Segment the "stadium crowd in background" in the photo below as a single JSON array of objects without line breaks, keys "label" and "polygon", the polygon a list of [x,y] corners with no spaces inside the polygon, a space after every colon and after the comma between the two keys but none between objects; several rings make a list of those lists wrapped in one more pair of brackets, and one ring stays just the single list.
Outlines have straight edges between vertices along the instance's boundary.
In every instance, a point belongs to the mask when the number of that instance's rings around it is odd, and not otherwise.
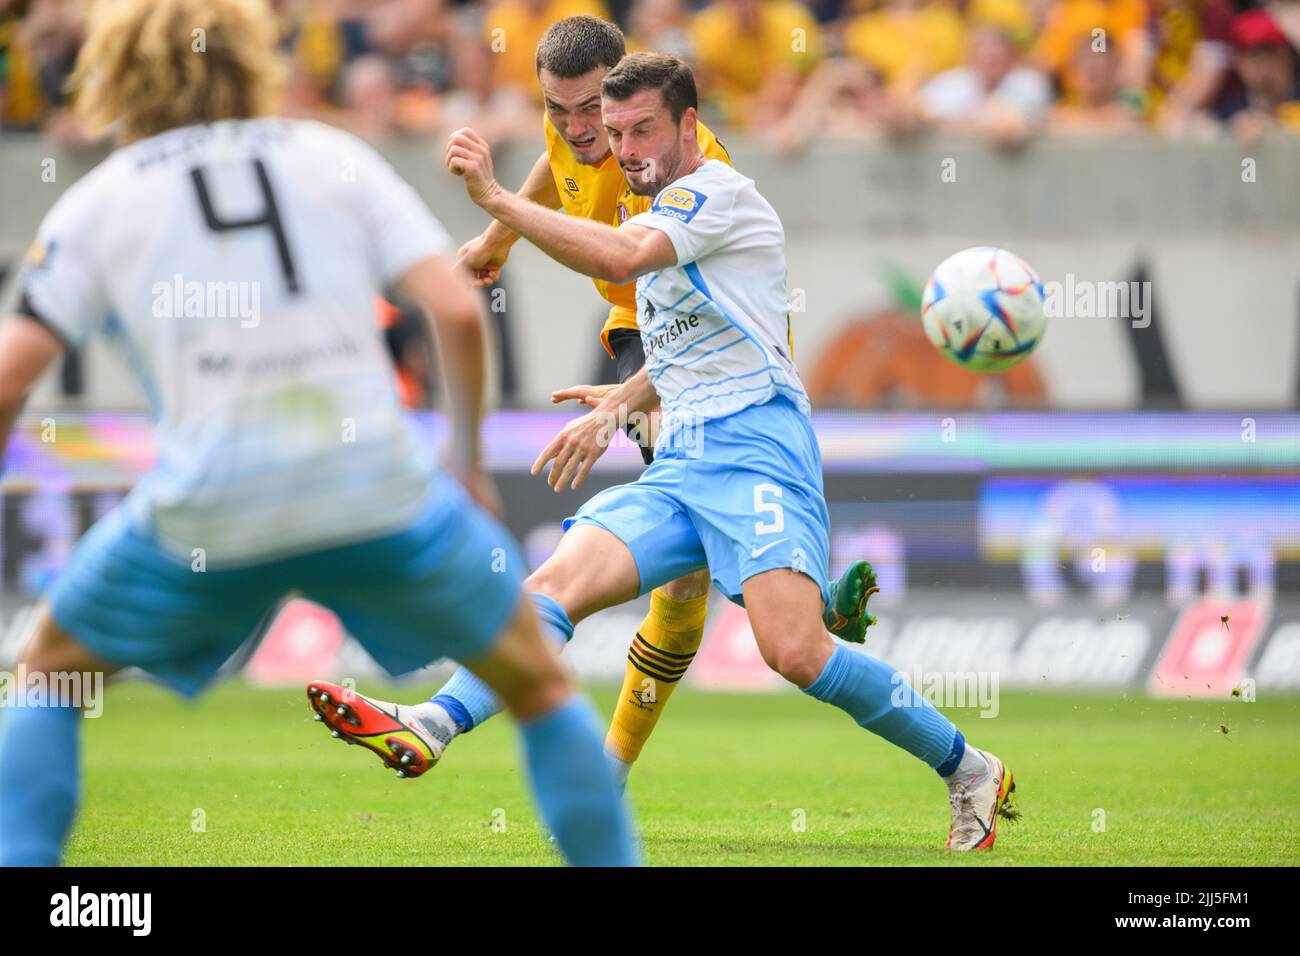
[{"label": "stadium crowd in background", "polygon": [[[1300,44],[1300,0],[1257,5],[1241,0],[648,0],[277,0],[284,48],[291,64],[283,109],[291,115],[322,118],[374,140],[403,135],[439,134],[470,123],[493,143],[539,133],[533,51],[545,27],[561,17],[583,12],[612,17],[627,31],[630,49],[672,52],[688,59],[698,71],[708,123],[759,135],[783,152],[796,152],[815,137],[907,136],[932,126],[982,136],[1011,147],[1042,131],[1093,136],[1147,129],[1169,137],[1213,138],[1229,132],[1248,140],[1275,129],[1300,134],[1300,92],[1296,51]],[[66,83],[81,37],[85,0],[0,0],[0,129],[40,129],[68,144],[87,138],[66,109]]]}]

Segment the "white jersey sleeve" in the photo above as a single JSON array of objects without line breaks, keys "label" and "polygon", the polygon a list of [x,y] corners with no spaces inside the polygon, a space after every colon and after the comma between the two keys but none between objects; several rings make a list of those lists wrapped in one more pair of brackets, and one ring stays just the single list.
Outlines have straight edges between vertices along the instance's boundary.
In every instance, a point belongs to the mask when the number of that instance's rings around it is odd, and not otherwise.
[{"label": "white jersey sleeve", "polygon": [[451,250],[450,237],[411,185],[398,175],[391,165],[370,146],[353,140],[351,154],[343,158],[343,176],[351,178],[356,188],[350,191],[356,206],[356,212],[367,233],[371,269],[379,289],[391,286],[422,259],[449,254]]},{"label": "white jersey sleeve", "polygon": [[103,225],[95,199],[98,193],[91,183],[78,183],[61,196],[41,223],[21,273],[19,311],[30,315],[46,325],[69,345],[79,346],[102,324],[109,310],[107,293],[95,251],[95,240]]},{"label": "white jersey sleeve", "polygon": [[660,192],[651,209],[627,222],[664,231],[678,255],[676,264],[640,277],[637,282],[638,321],[649,377],[662,401],[661,438],[701,420],[717,419],[782,395],[806,413],[810,406],[793,362],[783,229],[778,215],[747,178],[724,163],[713,159]]},{"label": "white jersey sleeve", "polygon": [[702,258],[727,244],[735,221],[733,214],[739,183],[734,180],[714,178],[709,183],[709,193],[704,192],[697,181],[691,186],[673,184],[660,191],[650,209],[629,219],[628,224],[658,229],[668,236],[677,255],[676,265],[682,266]]}]

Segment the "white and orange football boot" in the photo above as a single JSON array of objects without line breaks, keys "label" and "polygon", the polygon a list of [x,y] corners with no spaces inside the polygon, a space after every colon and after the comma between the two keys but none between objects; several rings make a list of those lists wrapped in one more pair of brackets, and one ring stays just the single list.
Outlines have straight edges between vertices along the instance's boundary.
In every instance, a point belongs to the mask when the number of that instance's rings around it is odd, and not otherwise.
[{"label": "white and orange football boot", "polygon": [[951,818],[947,848],[960,851],[987,850],[994,845],[998,816],[1014,821],[1019,814],[1009,801],[1015,789],[1014,775],[997,757],[986,751],[980,750],[990,769],[980,778],[963,780],[958,778],[948,784]]},{"label": "white and orange football boot", "polygon": [[329,728],[332,736],[348,743],[362,745],[378,755],[388,767],[395,770],[398,777],[416,778],[436,765],[457,730],[449,716],[446,721],[412,707],[370,698],[331,682],[317,680],[309,683],[306,689],[309,706],[316,718]]}]

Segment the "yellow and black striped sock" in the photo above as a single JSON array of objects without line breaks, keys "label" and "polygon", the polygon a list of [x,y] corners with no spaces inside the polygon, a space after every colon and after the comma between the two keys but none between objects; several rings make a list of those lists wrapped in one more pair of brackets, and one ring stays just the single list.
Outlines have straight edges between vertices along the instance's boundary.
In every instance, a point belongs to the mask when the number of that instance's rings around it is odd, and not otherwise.
[{"label": "yellow and black striped sock", "polygon": [[660,588],[651,593],[651,608],[630,646],[622,690],[606,739],[605,750],[629,765],[635,761],[653,730],[668,699],[689,666],[702,641],[708,598],[707,593],[695,598],[680,601],[672,599]]}]

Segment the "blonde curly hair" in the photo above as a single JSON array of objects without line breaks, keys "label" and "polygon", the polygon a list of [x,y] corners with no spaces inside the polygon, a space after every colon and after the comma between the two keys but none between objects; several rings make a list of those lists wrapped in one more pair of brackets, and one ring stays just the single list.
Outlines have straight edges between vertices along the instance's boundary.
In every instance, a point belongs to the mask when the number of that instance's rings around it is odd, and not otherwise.
[{"label": "blonde curly hair", "polygon": [[77,114],[95,127],[112,127],[120,140],[128,143],[172,128],[225,119],[266,115],[272,111],[286,70],[277,49],[280,25],[265,0],[98,0],[89,11],[86,40],[80,51],[70,83]]}]

